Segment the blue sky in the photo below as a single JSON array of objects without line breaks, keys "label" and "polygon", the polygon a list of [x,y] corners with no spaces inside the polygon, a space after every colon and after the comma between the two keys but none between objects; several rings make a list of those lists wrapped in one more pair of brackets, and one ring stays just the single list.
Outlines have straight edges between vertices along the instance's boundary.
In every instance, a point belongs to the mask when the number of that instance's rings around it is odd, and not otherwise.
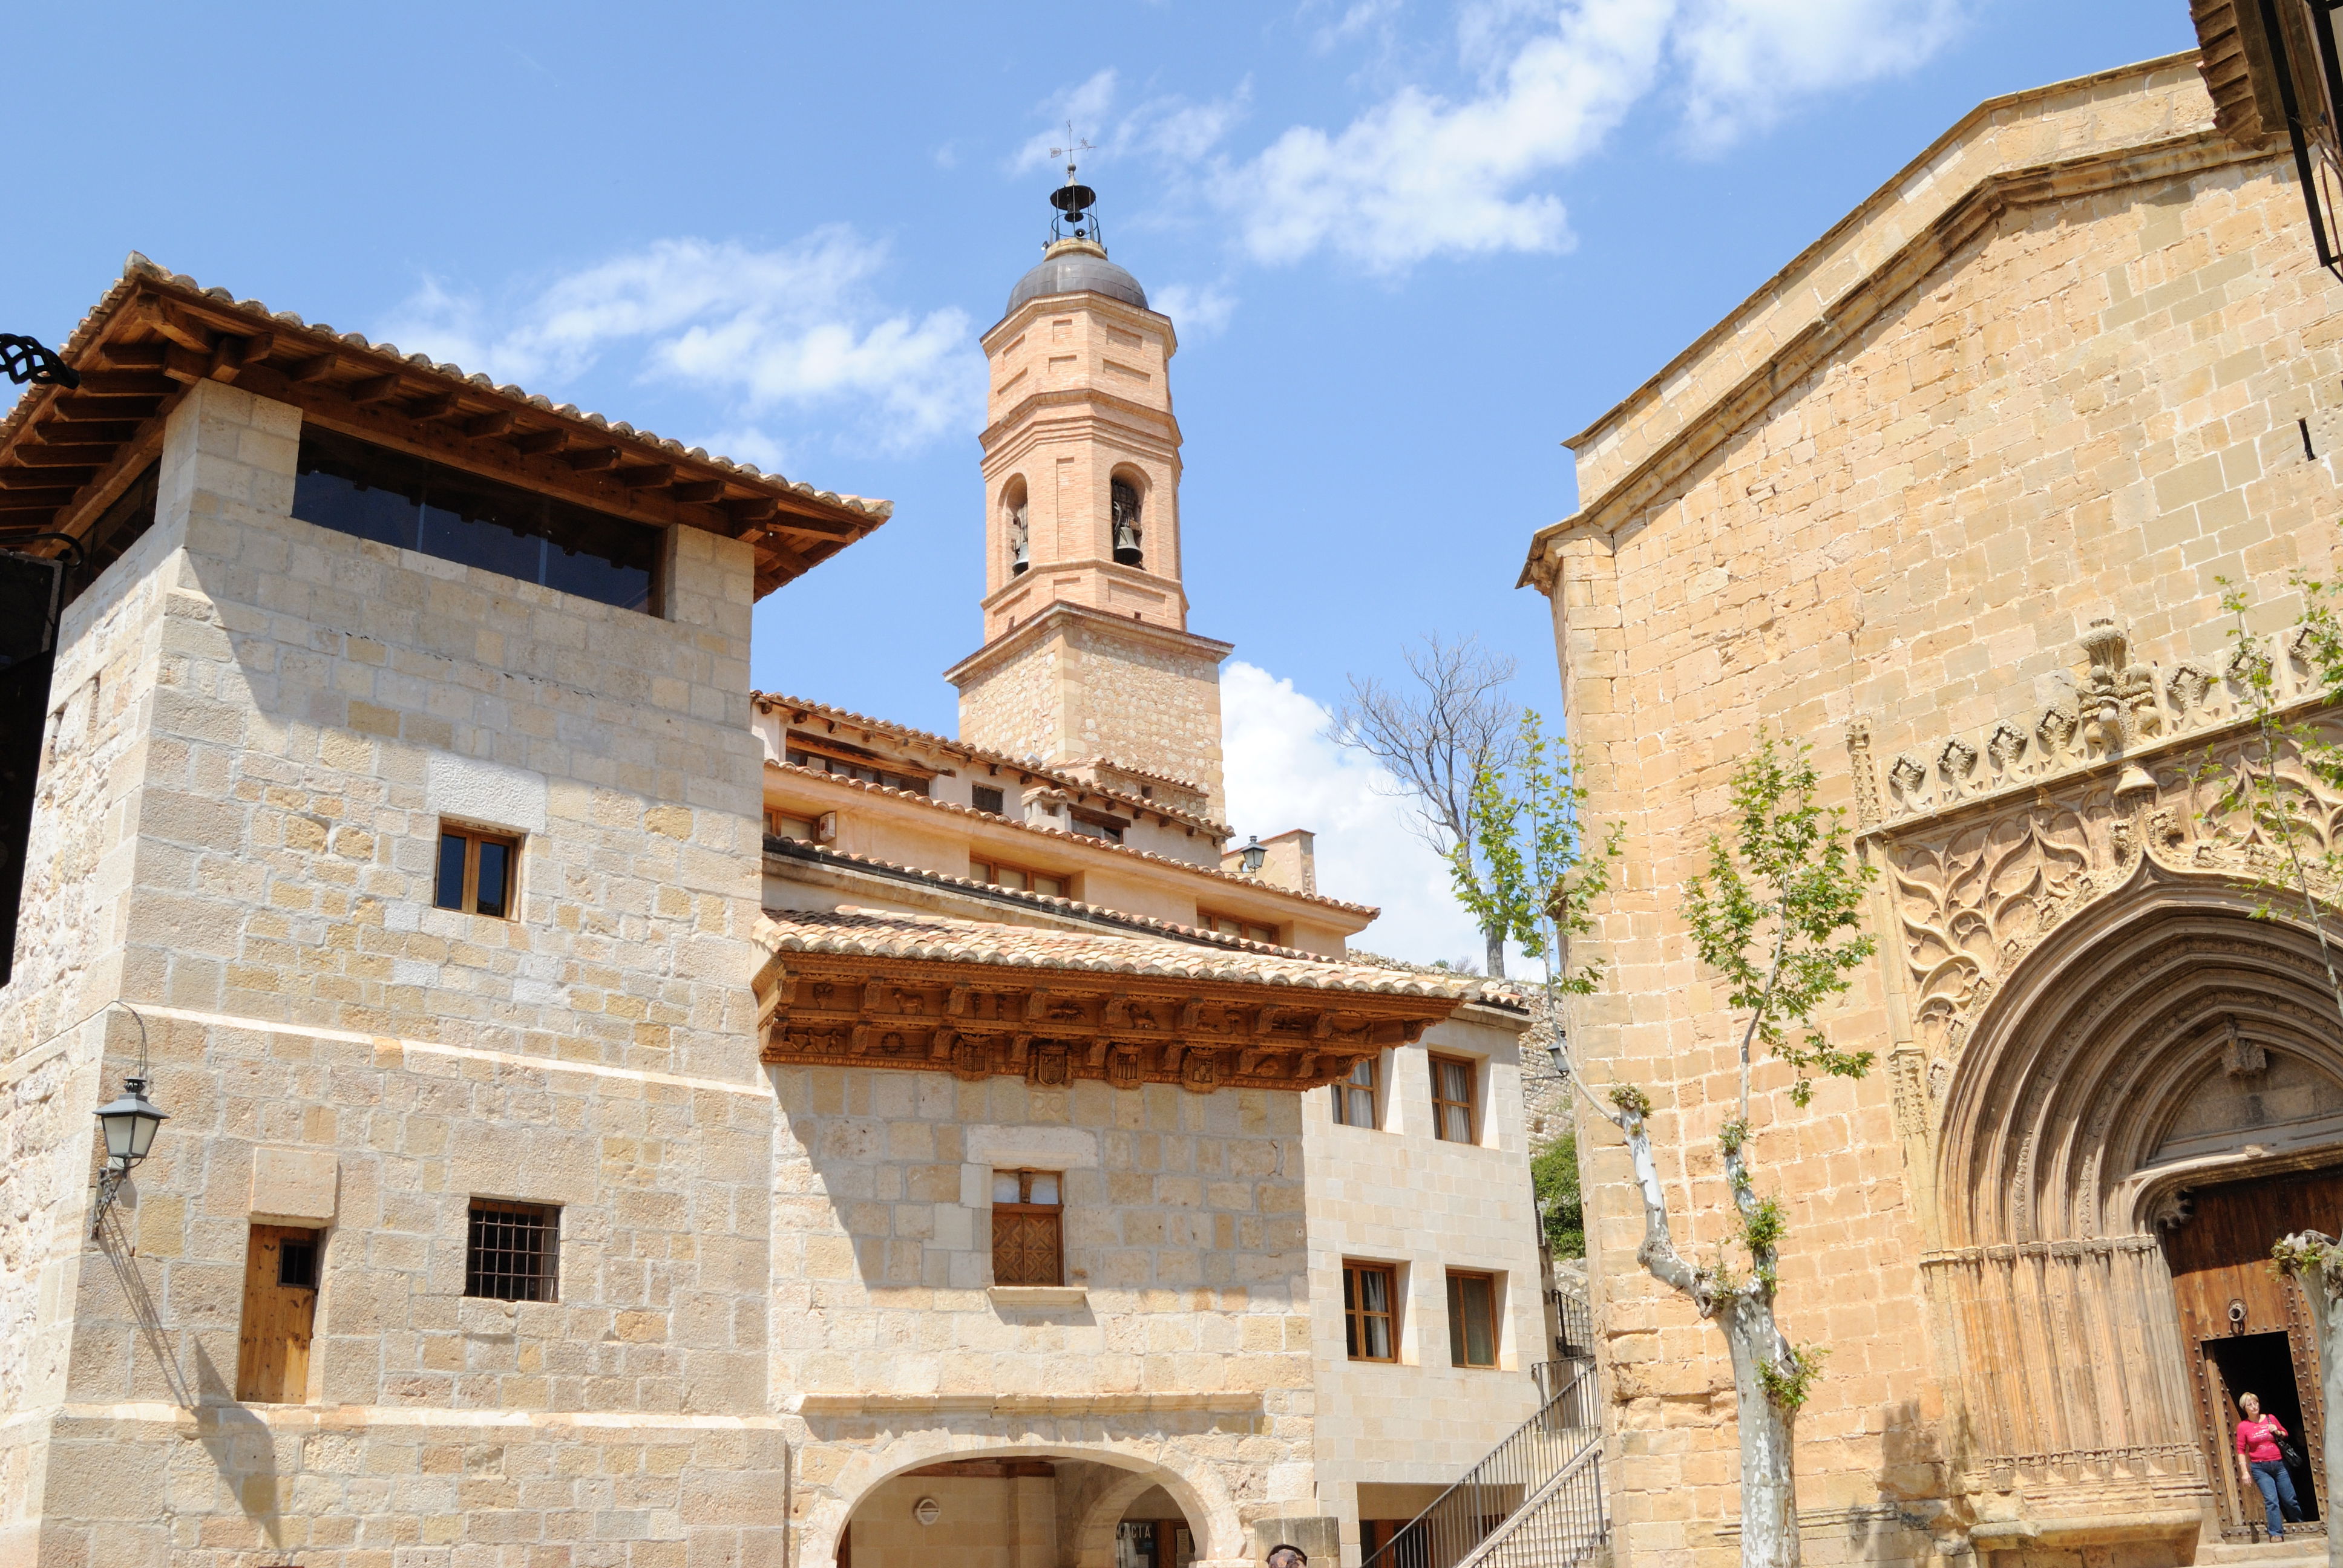
[{"label": "blue sky", "polygon": [[891,523],[759,609],[757,681],[950,733],[953,694],[939,677],[978,637],[981,362],[974,344],[1045,238],[1051,147],[1072,116],[1112,250],[1180,325],[1172,387],[1186,441],[1182,508],[1192,628],[1239,645],[1227,686],[1233,819],[1242,831],[1319,829],[1324,890],[1386,905],[1363,944],[1423,959],[1472,950],[1469,930],[1373,781],[1310,736],[1352,672],[1390,676],[1408,638],[1468,631],[1520,659],[1519,696],[1552,712],[1559,693],[1544,600],[1512,588],[1529,533],[1575,505],[1565,437],[1606,409],[1983,97],[2193,45],[2185,0],[1364,0],[1262,5],[437,5],[15,6],[5,34],[16,75],[12,244],[0,248],[0,327],[61,340],[134,247],[194,277],[829,487],[895,500]]}]

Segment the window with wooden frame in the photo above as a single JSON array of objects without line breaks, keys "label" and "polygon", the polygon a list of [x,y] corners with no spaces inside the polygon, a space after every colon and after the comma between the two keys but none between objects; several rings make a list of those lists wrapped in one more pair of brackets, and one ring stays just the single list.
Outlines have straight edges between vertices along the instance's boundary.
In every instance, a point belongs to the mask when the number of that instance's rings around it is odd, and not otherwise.
[{"label": "window with wooden frame", "polygon": [[1199,908],[1197,925],[1205,930],[1275,946],[1279,940],[1279,930],[1276,926],[1240,919]]},{"label": "window with wooden frame", "polygon": [[1474,1110],[1476,1063],[1465,1059],[1436,1056],[1430,1057],[1434,1136],[1440,1141],[1474,1143]]},{"label": "window with wooden frame", "polygon": [[498,918],[512,918],[519,843],[516,837],[443,824],[440,835],[434,903],[438,908]]},{"label": "window with wooden frame", "polygon": [[1451,1270],[1447,1273],[1449,1333],[1453,1365],[1460,1368],[1490,1369],[1497,1366],[1496,1277],[1489,1272]]},{"label": "window with wooden frame", "polygon": [[1397,1271],[1393,1265],[1347,1261],[1342,1265],[1346,1352],[1350,1360],[1389,1362],[1397,1360]]},{"label": "window with wooden frame", "polygon": [[465,1296],[504,1301],[552,1302],[557,1299],[559,1219],[558,1207],[474,1198],[469,1208]]},{"label": "window with wooden frame", "polygon": [[990,885],[1019,890],[1029,890],[1052,897],[1070,897],[1070,879],[1062,875],[1048,873],[1009,863],[971,858],[970,879]]},{"label": "window with wooden frame", "polygon": [[1058,1286],[1063,1283],[1062,1179],[1061,1173],[1021,1169],[994,1171],[992,1216],[993,1284],[1004,1286]]},{"label": "window with wooden frame", "polygon": [[1005,814],[1005,799],[1003,788],[973,784],[971,788],[971,808],[978,811],[999,816]]},{"label": "window with wooden frame", "polygon": [[819,842],[819,825],[816,818],[769,809],[766,813],[766,833],[769,836],[798,842],[810,843]]},{"label": "window with wooden frame", "polygon": [[1356,1061],[1349,1077],[1331,1086],[1334,1102],[1334,1121],[1338,1125],[1372,1129],[1377,1127],[1377,1058],[1371,1056]]},{"label": "window with wooden frame", "polygon": [[236,1398],[245,1402],[295,1403],[306,1402],[323,1233],[315,1230],[255,1224],[250,1229],[239,1348]]}]

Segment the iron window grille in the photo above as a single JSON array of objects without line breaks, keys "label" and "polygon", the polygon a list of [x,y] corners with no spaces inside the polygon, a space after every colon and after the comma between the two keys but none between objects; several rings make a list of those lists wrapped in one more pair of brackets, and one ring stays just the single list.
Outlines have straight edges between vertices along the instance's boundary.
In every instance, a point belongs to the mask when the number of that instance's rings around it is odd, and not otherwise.
[{"label": "iron window grille", "polygon": [[465,1293],[468,1297],[506,1301],[551,1302],[556,1300],[559,1211],[558,1208],[475,1198],[470,1206]]}]

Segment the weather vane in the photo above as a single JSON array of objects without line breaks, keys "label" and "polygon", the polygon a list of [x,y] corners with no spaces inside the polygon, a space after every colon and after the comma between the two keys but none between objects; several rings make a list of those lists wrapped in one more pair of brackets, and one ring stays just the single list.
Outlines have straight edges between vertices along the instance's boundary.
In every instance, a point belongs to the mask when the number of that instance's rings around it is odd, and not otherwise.
[{"label": "weather vane", "polygon": [[1051,148],[1050,156],[1053,157],[1065,156],[1068,161],[1066,166],[1067,184],[1073,185],[1076,167],[1074,160],[1078,154],[1096,149],[1091,143],[1076,139],[1071,121],[1067,125],[1067,146]]},{"label": "weather vane", "polygon": [[1061,216],[1051,221],[1051,242],[1063,238],[1061,223],[1074,225],[1073,237],[1103,244],[1095,212],[1091,210],[1095,199],[1094,190],[1076,181],[1077,156],[1095,149],[1091,144],[1076,138],[1071,121],[1067,126],[1067,146],[1050,149],[1051,157],[1066,157],[1066,182],[1051,195],[1050,201]]}]

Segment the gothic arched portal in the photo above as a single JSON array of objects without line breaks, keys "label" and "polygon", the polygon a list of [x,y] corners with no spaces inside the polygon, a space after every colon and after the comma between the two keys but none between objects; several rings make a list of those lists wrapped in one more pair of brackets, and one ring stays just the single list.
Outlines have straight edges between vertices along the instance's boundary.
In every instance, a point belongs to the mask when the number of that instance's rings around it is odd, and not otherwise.
[{"label": "gothic arched portal", "polygon": [[[2266,896],[2224,874],[2202,874],[2138,855],[2121,884],[2069,918],[2013,964],[1977,1017],[1945,1088],[1935,1170],[1945,1244],[1926,1265],[1961,1372],[1966,1458],[1976,1471],[2126,1487],[2168,1499],[2181,1476],[2212,1467],[2232,1525],[2238,1522],[2225,1453],[2227,1335],[2275,1334],[2283,1366],[2292,1292],[2268,1269],[2268,1247],[2288,1229],[2343,1227],[2342,1025],[2315,933],[2281,915],[2257,919]],[[2293,1335],[2294,1370],[2315,1422],[2317,1374],[2307,1333]]]}]

